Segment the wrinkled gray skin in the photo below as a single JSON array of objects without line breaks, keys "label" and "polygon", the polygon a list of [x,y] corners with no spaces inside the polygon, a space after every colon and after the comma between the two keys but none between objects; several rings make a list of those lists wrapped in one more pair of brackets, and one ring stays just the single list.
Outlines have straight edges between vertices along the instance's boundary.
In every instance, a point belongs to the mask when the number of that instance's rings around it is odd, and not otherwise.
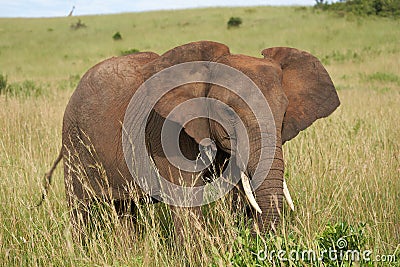
[{"label": "wrinkled gray skin", "polygon": [[[253,80],[268,101],[273,114],[276,127],[276,149],[271,169],[264,168],[265,181],[253,192],[263,214],[252,213],[261,231],[266,231],[278,223],[282,208],[284,163],[282,149],[282,145],[313,123],[316,119],[328,116],[339,106],[339,100],[333,84],[328,74],[318,59],[308,53],[291,48],[279,47],[262,50],[263,58],[230,54],[228,47],[219,43],[204,41],[191,43],[177,47],[160,56],[150,52],[136,54],[108,59],[91,68],[83,77],[69,102],[64,115],[62,139],[63,145],[62,151],[66,189],[68,202],[73,211],[71,217],[74,228],[79,230],[82,223],[87,222],[87,210],[83,207],[91,202],[95,198],[114,200],[121,209],[121,200],[131,199],[134,194],[136,201],[146,195],[134,184],[124,159],[121,142],[121,127],[126,109],[133,94],[144,81],[162,69],[184,62],[195,61],[211,61],[225,64],[241,71]],[[201,96],[220,100],[232,108],[243,121],[249,135],[249,143],[250,157],[247,169],[241,170],[251,178],[258,163],[263,168],[268,159],[260,157],[260,132],[257,123],[268,123],[265,121],[257,122],[247,105],[235,95],[224,88],[213,85],[197,83],[181,86],[170,92],[158,102],[151,114],[146,129],[146,142],[148,151],[143,151],[140,156],[150,155],[162,176],[178,184],[176,177],[182,176],[187,184],[192,184],[192,174],[180,171],[169,163],[162,150],[160,142],[161,126],[165,118],[173,108],[186,100]],[[217,144],[217,157],[214,163],[220,165],[235,152],[230,143],[232,139],[240,140],[242,134],[234,128],[236,124],[229,111],[203,106],[193,106],[194,110],[209,108],[208,112],[219,116],[229,126],[226,130],[212,120],[198,119],[186,124],[180,136],[180,146],[183,154],[190,159],[195,159],[199,151],[198,142],[208,136]],[[173,207],[175,226],[178,233],[182,229],[178,214],[184,208]],[[200,208],[188,208],[195,214],[201,216]],[[204,183],[200,178],[195,185]]]}]

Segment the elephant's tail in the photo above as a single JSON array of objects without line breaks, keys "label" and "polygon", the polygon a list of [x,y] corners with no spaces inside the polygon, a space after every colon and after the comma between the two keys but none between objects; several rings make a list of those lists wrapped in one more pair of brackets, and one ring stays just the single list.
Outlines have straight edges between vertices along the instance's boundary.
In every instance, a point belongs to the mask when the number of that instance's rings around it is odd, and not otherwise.
[{"label": "elephant's tail", "polygon": [[54,162],[50,170],[46,173],[44,178],[45,182],[44,189],[43,187],[42,197],[40,201],[36,206],[37,207],[41,206],[44,201],[46,198],[48,191],[52,181],[52,175],[58,164],[61,160],[63,156],[62,152],[62,148],[57,158]]}]

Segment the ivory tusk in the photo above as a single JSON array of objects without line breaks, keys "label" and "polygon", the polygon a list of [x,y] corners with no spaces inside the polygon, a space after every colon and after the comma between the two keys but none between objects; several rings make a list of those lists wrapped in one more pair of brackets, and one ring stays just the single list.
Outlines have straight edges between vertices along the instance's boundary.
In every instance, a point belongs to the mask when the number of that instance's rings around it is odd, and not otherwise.
[{"label": "ivory tusk", "polygon": [[293,201],[290,195],[285,179],[283,181],[283,191],[285,198],[288,203],[288,206],[289,204],[291,210],[294,211],[294,206]]},{"label": "ivory tusk", "polygon": [[254,209],[261,214],[262,212],[254,197],[250,184],[249,179],[244,172],[241,172],[241,177],[242,183],[246,197],[248,198],[249,202]]}]

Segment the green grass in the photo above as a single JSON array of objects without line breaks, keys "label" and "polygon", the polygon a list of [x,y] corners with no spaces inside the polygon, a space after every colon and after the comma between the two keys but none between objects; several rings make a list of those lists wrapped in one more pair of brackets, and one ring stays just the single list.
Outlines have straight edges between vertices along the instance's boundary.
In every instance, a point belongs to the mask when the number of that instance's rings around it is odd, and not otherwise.
[{"label": "green grass", "polygon": [[[322,249],[323,241],[340,238],[343,233],[336,226],[344,222],[355,228],[363,222],[361,247],[373,251],[373,255],[397,254],[397,265],[400,260],[400,143],[400,107],[400,45],[400,20],[346,16],[341,17],[307,8],[283,7],[254,7],[248,8],[222,8],[123,14],[118,15],[38,19],[0,19],[0,63],[1,87],[14,86],[13,92],[25,92],[31,88],[40,88],[40,93],[1,93],[0,99],[0,265],[7,266],[33,265],[45,266],[218,266],[255,264],[254,252],[264,248],[264,242],[271,248]],[[87,69],[101,60],[134,49],[162,53],[175,46],[195,40],[212,40],[227,43],[232,52],[259,56],[262,49],[273,46],[291,46],[312,52],[323,61],[338,90],[342,105],[330,118],[319,121],[284,146],[286,176],[296,207],[295,213],[284,211],[284,220],[275,236],[254,239],[247,235],[247,228],[234,223],[242,219],[235,218],[227,211],[229,201],[219,201],[204,209],[209,213],[204,227],[192,222],[188,227],[188,242],[177,248],[171,240],[171,229],[168,209],[151,206],[141,206],[142,215],[136,232],[129,232],[122,223],[111,218],[113,223],[93,233],[93,241],[85,248],[73,243],[71,237],[63,183],[62,168],[56,170],[48,200],[40,209],[30,208],[39,200],[43,175],[57,155],[61,144],[62,115],[69,98],[80,77]],[[243,21],[239,28],[226,29],[229,17],[240,17]],[[88,27],[75,30],[69,28],[79,20]],[[115,42],[112,37],[118,31],[124,38]],[[309,263],[291,262],[292,266],[308,266]],[[275,266],[287,266],[280,263],[276,261]],[[376,262],[377,266],[388,264]]]}]

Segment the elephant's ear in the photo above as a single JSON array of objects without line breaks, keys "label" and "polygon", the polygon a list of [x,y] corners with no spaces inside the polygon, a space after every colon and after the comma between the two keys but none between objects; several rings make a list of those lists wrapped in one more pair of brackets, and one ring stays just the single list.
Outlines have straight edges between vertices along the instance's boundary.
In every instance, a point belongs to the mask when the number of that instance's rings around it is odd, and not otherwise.
[{"label": "elephant's ear", "polygon": [[315,120],[330,115],[340,104],[338,96],[332,81],[326,70],[318,59],[309,53],[292,48],[284,47],[274,47],[262,51],[263,56],[280,64],[282,71],[282,87],[289,101],[287,109],[284,117],[282,129],[282,143],[290,140],[296,136],[299,132],[312,124]]},{"label": "elephant's ear", "polygon": [[[219,43],[207,41],[199,41],[179,46],[168,51],[155,60],[149,63],[142,68],[142,72],[145,80],[162,70],[181,63],[196,61],[216,61],[220,58],[230,53],[228,47]],[[159,100],[153,109],[165,119],[175,107],[189,100],[200,97],[206,97],[208,84],[202,83],[190,83],[178,87],[170,91]],[[186,133],[199,142],[210,135],[208,119],[202,118],[198,118],[189,122],[185,123],[190,115],[197,114],[207,114],[207,105],[202,101],[196,101],[195,103],[185,106],[184,110],[169,118],[171,120],[183,126]],[[193,69],[186,72],[173,72],[171,79],[177,79],[180,74],[189,80],[197,81],[199,73],[197,69]]]}]

